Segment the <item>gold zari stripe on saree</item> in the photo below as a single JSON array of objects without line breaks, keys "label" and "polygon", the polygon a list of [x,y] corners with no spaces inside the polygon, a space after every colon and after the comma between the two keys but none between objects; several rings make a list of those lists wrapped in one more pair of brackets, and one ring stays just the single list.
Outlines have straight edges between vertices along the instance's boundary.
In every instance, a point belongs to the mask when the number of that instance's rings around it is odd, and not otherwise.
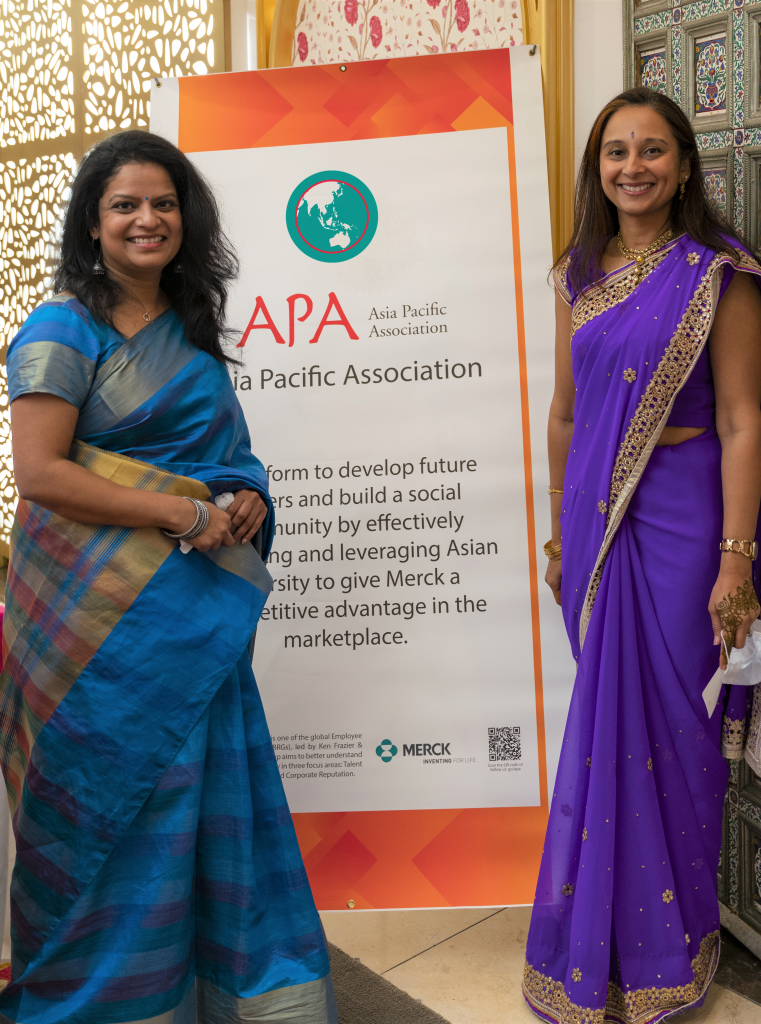
[{"label": "gold zari stripe on saree", "polygon": [[142,490],[156,491],[173,495],[193,497],[202,500],[210,500],[210,490],[201,481],[163,471],[152,465],[121,454],[110,452],[75,440],[70,451],[69,458],[73,461],[99,476],[124,486]]},{"label": "gold zari stripe on saree", "polygon": [[609,981],[605,1008],[594,1009],[581,1007],[573,1002],[562,983],[544,975],[526,963],[524,968],[523,991],[530,1006],[558,1024],[648,1024],[666,1011],[689,1007],[700,999],[708,989],[718,964],[719,950],[719,931],[714,931],[702,940],[698,954],[691,962],[693,981],[685,985],[660,988],[653,987],[624,992],[615,982]]}]

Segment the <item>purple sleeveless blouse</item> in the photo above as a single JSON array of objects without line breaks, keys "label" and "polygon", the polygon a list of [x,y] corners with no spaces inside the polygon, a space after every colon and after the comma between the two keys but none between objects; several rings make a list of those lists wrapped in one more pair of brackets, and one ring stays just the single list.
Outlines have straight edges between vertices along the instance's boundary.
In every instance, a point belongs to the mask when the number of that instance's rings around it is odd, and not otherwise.
[{"label": "purple sleeveless blouse", "polygon": [[[672,412],[665,426],[676,427],[709,428],[715,424],[715,395],[708,346],[706,346],[700,356],[688,380],[676,397]],[[719,294],[719,303],[724,295],[736,272],[731,266],[725,266]]]}]

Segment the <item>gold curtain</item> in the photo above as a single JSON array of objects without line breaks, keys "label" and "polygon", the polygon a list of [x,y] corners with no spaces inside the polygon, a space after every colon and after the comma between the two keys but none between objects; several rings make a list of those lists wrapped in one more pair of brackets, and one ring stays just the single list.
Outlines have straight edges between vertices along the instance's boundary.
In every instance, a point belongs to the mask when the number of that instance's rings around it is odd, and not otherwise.
[{"label": "gold curtain", "polygon": [[574,183],[574,0],[521,0],[525,42],[540,46],[544,95],[545,125],[547,153],[553,250],[555,258],[561,253],[570,238],[573,225]]}]

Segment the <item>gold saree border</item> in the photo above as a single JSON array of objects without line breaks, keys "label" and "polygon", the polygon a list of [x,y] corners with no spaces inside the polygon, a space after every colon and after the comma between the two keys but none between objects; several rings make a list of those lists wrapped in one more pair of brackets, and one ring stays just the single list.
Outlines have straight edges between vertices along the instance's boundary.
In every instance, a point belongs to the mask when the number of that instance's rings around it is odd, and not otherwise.
[{"label": "gold saree border", "polygon": [[694,980],[686,985],[660,988],[653,987],[624,992],[618,985],[609,980],[606,1007],[597,1009],[585,1008],[574,1003],[567,994],[563,983],[544,975],[525,962],[522,987],[524,996],[532,1009],[548,1017],[557,1024],[649,1024],[665,1012],[689,1007],[704,996],[712,980],[718,965],[720,947],[719,931],[713,931],[702,939],[698,955],[690,962]]},{"label": "gold saree border", "polygon": [[294,1024],[337,1024],[335,1013],[335,1000],[331,975],[328,973],[320,979],[279,988],[250,997],[240,997],[229,994],[205,978],[196,977],[197,1019],[205,1024],[232,1024],[236,1022],[278,1022]]},{"label": "gold saree border", "polygon": [[588,586],[579,626],[579,641],[582,649],[608,553],[630,501],[671,412],[676,396],[688,379],[707,341],[714,319],[724,264],[731,264],[736,270],[749,272],[761,277],[761,267],[756,260],[740,250],[733,250],[733,257],[726,253],[716,254],[711,260],[684,312],[683,316],[641,398],[614,462],[610,486],[607,527]]},{"label": "gold saree border", "polygon": [[642,262],[638,276],[634,276],[635,263],[629,263],[608,275],[601,281],[589,286],[581,293],[573,305],[568,285],[567,274],[571,259],[571,253],[553,271],[553,280],[557,290],[567,305],[572,306],[572,320],[571,341],[577,330],[593,319],[613,308],[628,298],[633,292],[663,261],[681,240],[683,235],[670,241]]},{"label": "gold saree border", "polygon": [[665,259],[681,239],[671,240],[664,248],[662,248],[643,261],[638,277],[634,273],[635,264],[631,263],[614,272],[598,285],[593,285],[580,294],[572,309],[572,321],[571,340],[579,329],[594,319],[625,301]]},{"label": "gold saree border", "polygon": [[552,276],[555,287],[567,305],[572,306],[572,301],[567,281],[567,273],[570,263],[571,257],[570,253],[558,266],[553,269]]},{"label": "gold saree border", "polygon": [[128,456],[98,448],[76,439],[70,448],[69,459],[101,477],[130,488],[153,491],[179,496],[188,496],[209,501],[212,492],[201,481],[175,474],[162,470],[151,464]]}]

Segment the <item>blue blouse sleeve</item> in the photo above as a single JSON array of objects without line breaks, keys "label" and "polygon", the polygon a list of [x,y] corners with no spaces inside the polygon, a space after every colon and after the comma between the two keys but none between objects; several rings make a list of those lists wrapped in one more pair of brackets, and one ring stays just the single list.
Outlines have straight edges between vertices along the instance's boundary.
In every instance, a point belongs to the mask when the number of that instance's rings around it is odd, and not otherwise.
[{"label": "blue blouse sleeve", "polygon": [[29,316],[10,344],[7,359],[8,393],[11,402],[22,395],[32,393],[44,393],[56,395],[78,408],[82,407],[90,390],[95,373],[100,350],[98,338],[89,323],[84,307],[73,297],[62,295],[40,305]]}]

